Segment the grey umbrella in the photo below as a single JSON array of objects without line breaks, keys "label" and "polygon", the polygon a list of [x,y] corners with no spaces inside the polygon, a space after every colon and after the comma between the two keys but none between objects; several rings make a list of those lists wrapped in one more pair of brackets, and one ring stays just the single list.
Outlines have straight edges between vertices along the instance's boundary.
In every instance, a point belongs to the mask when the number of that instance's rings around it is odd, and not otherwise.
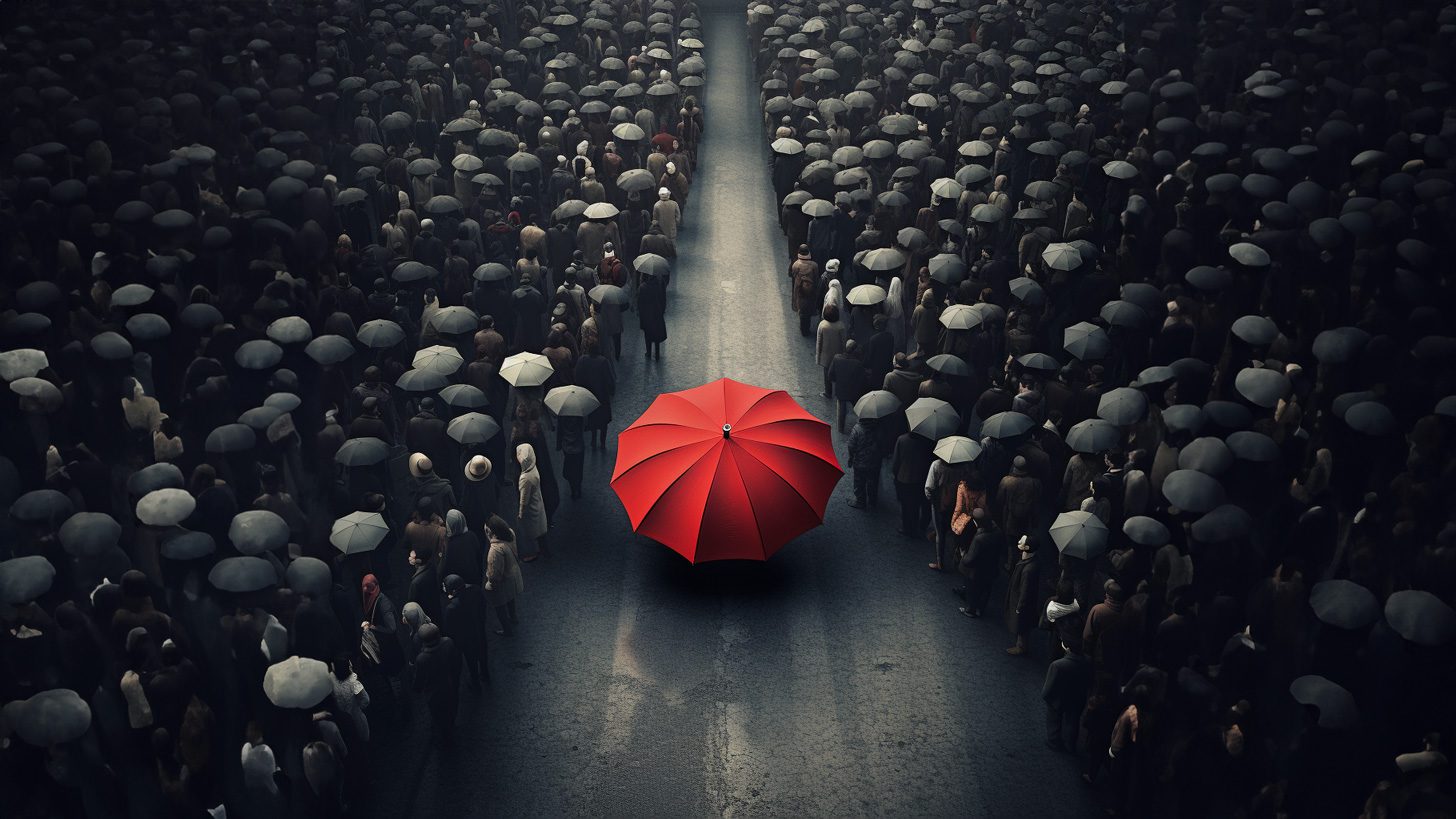
[{"label": "grey umbrella", "polygon": [[501,431],[498,423],[488,415],[477,412],[467,412],[451,420],[447,427],[447,435],[458,443],[465,444],[472,444],[483,443],[491,439]]},{"label": "grey umbrella", "polygon": [[215,542],[212,536],[204,532],[185,531],[164,541],[161,546],[161,555],[168,559],[182,561],[198,559],[212,554],[215,550]]},{"label": "grey umbrella", "polygon": [[254,447],[256,443],[256,434],[252,428],[242,423],[235,423],[222,425],[212,430],[208,435],[205,441],[204,448],[208,453],[222,454],[239,452],[248,450]]},{"label": "grey umbrella", "polygon": [[39,692],[26,699],[5,703],[3,714],[6,723],[28,744],[39,747],[48,748],[77,740],[84,736],[89,729],[92,717],[89,705],[74,690],[57,688]]},{"label": "grey umbrella", "polygon": [[240,367],[250,370],[264,370],[277,365],[282,359],[283,351],[281,347],[273,341],[265,339],[256,339],[242,343],[235,352],[234,359]]},{"label": "grey umbrella", "polygon": [[1221,484],[1211,476],[1199,471],[1188,469],[1180,469],[1170,473],[1164,481],[1162,489],[1165,498],[1172,504],[1182,510],[1198,513],[1207,512],[1222,504],[1224,499],[1224,490]]},{"label": "grey umbrella", "polygon": [[265,432],[285,411],[275,407],[261,406],[247,410],[238,416],[238,422],[248,426],[256,432]]},{"label": "grey umbrella", "polygon": [[911,431],[935,442],[954,433],[960,424],[960,417],[947,401],[930,397],[920,397],[905,409],[906,418]]},{"label": "grey umbrella", "polygon": [[1041,285],[1031,278],[1023,276],[1012,280],[1009,284],[1010,293],[1015,298],[1028,305],[1037,305],[1045,302],[1045,294]]},{"label": "grey umbrella", "polygon": [[1120,387],[1103,394],[1099,400],[1097,416],[1119,426],[1127,426],[1138,422],[1146,415],[1148,403],[1145,395],[1137,389],[1126,387]]},{"label": "grey umbrella", "polygon": [[196,508],[196,499],[185,490],[178,488],[159,488],[149,492],[136,503],[136,516],[139,522],[146,525],[163,527],[175,525],[188,518]]},{"label": "grey umbrella", "polygon": [[440,390],[438,394],[441,400],[449,406],[459,409],[473,409],[487,405],[488,401],[483,391],[473,386],[465,384],[452,384]]},{"label": "grey umbrella", "polygon": [[1242,430],[1231,433],[1225,440],[1227,447],[1236,459],[1257,463],[1270,463],[1279,459],[1281,452],[1276,442],[1265,434],[1253,431]]},{"label": "grey umbrella", "polygon": [[608,284],[602,284],[594,287],[588,292],[588,296],[592,302],[599,304],[607,304],[620,306],[628,304],[630,300],[628,293],[622,288],[616,285]]},{"label": "grey umbrella", "polygon": [[885,390],[873,390],[865,394],[855,403],[854,408],[855,415],[859,418],[878,419],[892,415],[900,410],[902,402],[892,393]]},{"label": "grey umbrella", "polygon": [[285,572],[286,585],[295,592],[308,595],[316,599],[325,599],[329,594],[333,584],[331,571],[329,565],[323,561],[312,557],[305,556],[296,558],[289,563]]},{"label": "grey umbrella", "polygon": [[1343,415],[1344,421],[1353,429],[1371,436],[1389,435],[1399,430],[1399,424],[1390,409],[1377,401],[1363,401],[1350,406]]},{"label": "grey umbrella", "polygon": [[54,567],[46,557],[38,555],[29,555],[14,558],[0,562],[0,602],[9,605],[17,605],[37,599],[50,590],[56,571]]},{"label": "grey umbrella", "polygon": [[1105,452],[1115,448],[1121,443],[1123,437],[1118,427],[1110,422],[1099,418],[1083,420],[1071,427],[1066,436],[1066,443],[1075,452],[1090,454]]},{"label": "grey umbrella", "polygon": [[867,269],[876,272],[884,272],[903,268],[907,259],[903,251],[896,248],[878,248],[863,252],[858,262]]},{"label": "grey umbrella", "polygon": [[643,275],[658,277],[666,277],[670,275],[671,266],[667,259],[657,254],[651,253],[642,253],[633,260],[633,268]]},{"label": "grey umbrella", "polygon": [[401,283],[409,283],[436,278],[439,274],[437,270],[418,261],[405,261],[397,265],[391,273],[391,278],[395,281]]},{"label": "grey umbrella", "polygon": [[198,332],[203,332],[222,323],[225,318],[215,305],[200,302],[187,305],[178,313],[178,319],[191,330]]},{"label": "grey umbrella", "polygon": [[118,545],[122,531],[121,524],[108,514],[95,512],[79,512],[67,519],[59,529],[58,537],[63,548],[68,554],[79,557],[96,557]]},{"label": "grey umbrella", "polygon": [[1177,464],[1180,469],[1190,469],[1216,476],[1223,474],[1234,465],[1234,456],[1227,446],[1221,439],[1213,437],[1200,437],[1190,442],[1179,451]]},{"label": "grey umbrella", "polygon": [[69,516],[73,510],[73,503],[65,494],[53,489],[39,489],[27,492],[19,497],[12,503],[9,511],[12,518],[20,522],[35,523],[48,523]]},{"label": "grey umbrella", "polygon": [[600,403],[593,393],[584,387],[574,386],[562,386],[550,390],[545,397],[544,403],[548,410],[561,417],[586,417],[600,407]]},{"label": "grey umbrella", "polygon": [[263,689],[271,703],[281,708],[306,709],[312,708],[320,703],[333,692],[333,679],[326,664],[319,660],[293,656],[267,667],[263,681]]},{"label": "grey umbrella", "polygon": [[459,334],[479,330],[479,318],[472,310],[460,305],[455,305],[438,310],[429,322],[438,332],[448,334]]},{"label": "grey umbrella", "polygon": [[939,354],[926,359],[926,365],[936,372],[949,376],[968,376],[972,373],[970,367],[963,359],[951,354]]},{"label": "grey umbrella", "polygon": [[1089,322],[1083,321],[1066,328],[1063,333],[1064,349],[1073,356],[1082,361],[1099,360],[1105,357],[1112,349],[1112,343],[1105,330]]},{"label": "grey umbrella", "polygon": [[512,274],[511,269],[502,263],[490,262],[478,266],[472,275],[475,280],[483,282],[503,281],[509,279]]},{"label": "grey umbrella", "polygon": [[278,344],[296,344],[308,342],[312,337],[312,331],[307,321],[298,316],[284,316],[272,321],[265,330],[267,337]]},{"label": "grey umbrella", "polygon": [[412,367],[419,369],[426,370],[443,375],[449,375],[460,369],[464,362],[459,352],[453,347],[441,345],[434,345],[416,352],[412,361]]},{"label": "grey umbrella", "polygon": [[966,265],[958,256],[948,253],[942,253],[932,257],[927,263],[928,268],[931,278],[944,284],[953,285],[963,281],[966,275]]},{"label": "grey umbrella", "polygon": [[1090,560],[1103,553],[1106,548],[1108,531],[1100,519],[1090,512],[1080,511],[1073,511],[1060,513],[1050,526],[1049,535],[1061,553],[1066,555],[1086,560]]},{"label": "grey umbrella", "polygon": [[1384,610],[1385,618],[1390,627],[1406,640],[1419,645],[1434,647],[1443,645],[1456,639],[1456,611],[1431,592],[1420,590],[1404,590],[1395,592],[1387,598]]},{"label": "grey umbrella", "polygon": [[1035,426],[1035,421],[1023,413],[1015,411],[1006,411],[991,415],[982,425],[980,434],[995,439],[1002,439],[1014,437],[1026,433]]},{"label": "grey umbrella", "polygon": [[403,329],[395,322],[385,319],[376,319],[364,323],[359,329],[357,336],[359,342],[372,349],[386,349],[399,343],[404,337]]},{"label": "grey umbrella", "polygon": [[1233,504],[1223,504],[1202,515],[1191,527],[1194,538],[1203,543],[1219,543],[1237,539],[1245,535],[1251,530],[1253,523],[1252,517],[1240,506]]},{"label": "grey umbrella", "polygon": [[132,358],[132,345],[122,336],[115,332],[107,331],[98,334],[91,339],[91,349],[96,355],[104,360],[117,361]]},{"label": "grey umbrella", "polygon": [[275,585],[278,581],[277,574],[272,564],[263,558],[252,556],[227,557],[215,564],[209,573],[208,580],[214,587],[226,592],[241,593],[253,592]]},{"label": "grey umbrella", "polygon": [[407,392],[432,392],[445,386],[449,382],[444,374],[427,370],[411,369],[402,374],[396,382],[396,387]]},{"label": "grey umbrella", "polygon": [[20,397],[19,406],[23,411],[42,414],[50,413],[60,408],[64,402],[64,396],[58,387],[50,381],[35,377],[27,377],[14,380],[9,385],[10,391]]},{"label": "grey umbrella", "polygon": [[334,455],[336,463],[348,467],[364,467],[377,465],[385,460],[389,453],[389,445],[379,438],[371,437],[360,437],[347,440]]},{"label": "grey umbrella", "polygon": [[1292,388],[1288,378],[1282,373],[1271,369],[1248,367],[1238,371],[1235,380],[1235,388],[1246,400],[1259,407],[1272,408],[1289,395]]},{"label": "grey umbrella", "polygon": [[640,192],[656,187],[656,182],[649,171],[640,168],[626,171],[618,176],[616,182],[618,189],[626,193]]},{"label": "grey umbrella", "polygon": [[1271,344],[1278,336],[1279,332],[1277,327],[1273,321],[1265,317],[1256,315],[1245,315],[1234,322],[1230,331],[1237,337],[1249,344],[1261,347]]},{"label": "grey umbrella", "polygon": [[127,332],[135,341],[155,341],[168,337],[171,332],[171,326],[163,316],[153,313],[140,313],[127,319],[125,325]]},{"label": "grey umbrella", "polygon": [[1345,326],[1322,331],[1314,339],[1312,351],[1318,361],[1325,364],[1336,364],[1348,362],[1364,348],[1370,337],[1366,331],[1352,326]]},{"label": "grey umbrella", "polygon": [[372,551],[388,536],[389,528],[383,517],[375,512],[355,511],[335,521],[331,530],[330,543],[342,553],[346,555]]},{"label": "grey umbrella", "polygon": [[286,547],[289,541],[290,534],[288,524],[280,515],[271,511],[255,509],[241,512],[235,515],[229,526],[228,539],[237,551],[245,555],[258,555]]},{"label": "grey umbrella", "polygon": [[1352,581],[1343,579],[1333,579],[1316,583],[1311,589],[1309,602],[1316,616],[1322,623],[1348,630],[1361,629],[1374,623],[1381,616],[1381,608],[1374,594],[1368,589]]},{"label": "grey umbrella", "polygon": [[1324,677],[1317,675],[1304,675],[1293,680],[1289,688],[1292,698],[1301,704],[1318,709],[1318,724],[1324,728],[1338,730],[1353,728],[1359,721],[1359,712],[1354,697],[1348,690]]},{"label": "grey umbrella", "polygon": [[355,349],[352,343],[342,336],[334,334],[325,334],[312,339],[305,348],[305,353],[318,364],[326,366],[341,363],[354,355]]},{"label": "grey umbrella", "polygon": [[185,484],[185,479],[179,467],[169,463],[156,463],[138,470],[127,478],[126,488],[129,495],[139,497],[157,489],[166,488],[182,488]]},{"label": "grey umbrella", "polygon": [[19,349],[0,352],[0,379],[7,381],[12,381],[20,378],[33,377],[50,365],[46,353],[41,350],[30,348]]},{"label": "grey umbrella", "polygon": [[1134,543],[1145,546],[1158,547],[1165,545],[1170,541],[1170,533],[1164,524],[1153,518],[1145,516],[1131,516],[1123,522],[1123,533]]}]

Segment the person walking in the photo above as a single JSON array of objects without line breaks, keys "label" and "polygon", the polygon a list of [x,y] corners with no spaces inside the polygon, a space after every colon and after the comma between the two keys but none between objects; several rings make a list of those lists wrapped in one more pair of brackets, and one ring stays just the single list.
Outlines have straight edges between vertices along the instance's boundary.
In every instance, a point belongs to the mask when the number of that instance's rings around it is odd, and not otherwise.
[{"label": "person walking", "polygon": [[893,451],[891,468],[896,494],[900,509],[900,525],[896,532],[904,536],[922,538],[926,535],[928,505],[923,493],[924,484],[934,457],[933,451],[934,443],[921,435],[908,431],[903,433],[896,439]]},{"label": "person walking", "polygon": [[1042,690],[1042,698],[1046,706],[1046,746],[1056,751],[1076,750],[1080,718],[1086,703],[1091,680],[1091,663],[1081,651],[1080,642],[1063,642],[1064,655],[1050,663],[1047,669]]},{"label": "person walking", "polygon": [[661,344],[666,340],[667,334],[665,315],[667,308],[666,282],[662,276],[644,276],[638,295],[637,306],[640,324],[644,338],[644,354],[646,358],[661,359]]},{"label": "person walking", "polygon": [[547,540],[549,525],[542,493],[541,476],[537,468],[536,455],[532,444],[522,443],[516,447],[516,455],[520,470],[518,485],[517,531],[520,537],[534,540],[537,546],[537,552],[521,558],[522,562],[531,562],[540,557],[550,558]]},{"label": "person walking", "polygon": [[583,354],[576,367],[577,385],[589,390],[598,401],[600,405],[586,417],[585,430],[589,435],[592,448],[605,449],[608,429],[612,420],[612,401],[615,395],[616,375],[614,366],[601,352],[597,343],[583,343]]},{"label": "person walking", "polygon": [[[492,462],[483,455],[474,455],[466,464],[464,470],[465,479],[460,496],[461,510],[464,514],[467,527],[472,530],[481,530],[496,510],[498,485],[495,480],[489,480],[492,472]],[[467,574],[462,576],[471,577],[476,576]]]},{"label": "person walking", "polygon": [[883,457],[876,420],[869,418],[859,418],[851,432],[847,442],[848,456],[847,460],[853,471],[854,496],[848,503],[853,508],[861,509],[877,507],[878,495],[879,473]]},{"label": "person walking", "polygon": [[798,314],[800,336],[808,337],[811,333],[811,323],[814,316],[819,311],[820,301],[817,296],[819,265],[811,259],[808,245],[800,245],[797,255],[789,268],[791,299],[791,309]]},{"label": "person walking", "polygon": [[496,633],[508,637],[519,622],[515,601],[523,589],[523,578],[518,562],[515,535],[504,519],[493,515],[487,525],[489,544],[484,588],[488,604],[495,610],[500,626]]},{"label": "person walking", "polygon": [[845,342],[842,352],[835,355],[828,371],[836,407],[836,426],[841,435],[846,434],[846,418],[854,403],[869,390],[868,374],[860,358],[858,343],[852,339]]},{"label": "person walking", "polygon": [[959,610],[968,617],[978,618],[983,614],[997,573],[999,564],[1006,550],[1004,534],[983,508],[975,508],[972,514],[974,531],[960,561],[960,570],[967,578],[965,598],[966,605]]},{"label": "person walking", "polygon": [[441,623],[445,636],[453,640],[460,651],[464,665],[470,676],[472,690],[479,691],[483,679],[489,683],[488,660],[488,649],[485,632],[486,617],[481,587],[466,583],[460,575],[450,574],[444,580],[443,589],[446,600],[444,613]]},{"label": "person walking", "polygon": [[831,368],[836,356],[844,351],[847,336],[844,326],[840,320],[840,309],[833,305],[826,305],[822,311],[822,318],[816,332],[815,358],[818,365],[824,372],[824,387],[823,398],[834,398]]},{"label": "person walking", "polygon": [[1019,656],[1027,654],[1026,640],[1028,633],[1035,628],[1040,618],[1039,604],[1040,572],[1035,556],[1035,542],[1028,536],[1022,535],[1016,545],[1021,558],[1012,569],[1004,611],[1007,627],[1014,638],[1014,644],[1006,650],[1008,654]]},{"label": "person walking", "polygon": [[452,639],[444,635],[437,624],[430,622],[421,626],[418,633],[421,649],[416,661],[414,689],[427,697],[430,714],[436,732],[447,738],[452,734],[458,713],[460,678],[462,659],[459,649]]}]

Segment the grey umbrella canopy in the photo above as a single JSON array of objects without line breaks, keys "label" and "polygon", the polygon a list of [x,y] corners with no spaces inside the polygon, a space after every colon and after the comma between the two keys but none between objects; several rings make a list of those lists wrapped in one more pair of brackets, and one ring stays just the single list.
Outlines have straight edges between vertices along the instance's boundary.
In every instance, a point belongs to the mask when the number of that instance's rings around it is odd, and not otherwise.
[{"label": "grey umbrella canopy", "polygon": [[1325,364],[1337,364],[1349,362],[1362,350],[1371,337],[1364,330],[1350,326],[1345,326],[1322,331],[1315,338],[1312,348],[1313,353],[1319,362]]},{"label": "grey umbrella canopy", "polygon": [[1138,390],[1130,387],[1120,387],[1103,394],[1099,400],[1097,411],[1098,417],[1120,426],[1127,426],[1141,421],[1146,414],[1148,404],[1146,396]]},{"label": "grey umbrella canopy", "polygon": [[256,443],[256,434],[252,428],[243,423],[224,424],[212,430],[204,442],[205,452],[220,454],[240,452],[252,449]]},{"label": "grey umbrella canopy", "polygon": [[1353,728],[1359,721],[1359,712],[1353,695],[1346,689],[1322,676],[1316,675],[1305,675],[1292,680],[1289,691],[1295,702],[1314,707],[1319,711],[1318,724],[1324,728],[1338,730]]},{"label": "grey umbrella canopy", "polygon": [[510,268],[503,264],[495,262],[490,262],[478,266],[472,275],[476,281],[484,282],[503,281],[511,278],[512,272]]},{"label": "grey umbrella canopy", "polygon": [[385,349],[393,346],[404,340],[404,331],[397,323],[386,319],[375,319],[365,322],[359,329],[357,335],[359,342],[372,349]]},{"label": "grey umbrella canopy", "polygon": [[983,449],[979,442],[965,436],[953,435],[943,438],[937,442],[933,451],[935,456],[949,464],[967,463],[974,462],[981,454]]},{"label": "grey umbrella canopy", "polygon": [[1122,434],[1117,426],[1103,419],[1097,418],[1082,421],[1072,426],[1067,434],[1066,443],[1073,451],[1086,454],[1094,454],[1108,451],[1117,447],[1122,439]]},{"label": "grey umbrella canopy", "polygon": [[92,717],[89,705],[74,690],[57,688],[39,692],[26,699],[5,703],[3,714],[6,723],[28,744],[39,747],[48,748],[77,740],[84,736],[90,728]]},{"label": "grey umbrella canopy", "polygon": [[1281,453],[1278,444],[1266,434],[1252,431],[1241,430],[1231,433],[1225,440],[1227,447],[1236,459],[1256,463],[1269,463],[1279,460]]},{"label": "grey umbrella canopy", "polygon": [[446,405],[459,409],[475,409],[486,405],[488,401],[483,391],[473,386],[465,384],[452,384],[440,390],[438,394],[440,398]]},{"label": "grey umbrella canopy", "polygon": [[981,428],[981,435],[995,439],[1003,439],[1015,437],[1026,433],[1035,426],[1035,420],[1023,413],[1015,411],[1006,411],[994,414],[985,420]]},{"label": "grey umbrella canopy", "polygon": [[69,554],[79,557],[96,557],[115,547],[119,543],[123,526],[108,514],[95,512],[79,512],[67,519],[59,529],[58,537],[64,550]]},{"label": "grey umbrella canopy", "polygon": [[242,343],[234,353],[234,359],[240,367],[250,370],[264,370],[275,366],[281,361],[283,354],[282,348],[275,342],[265,339],[256,339]]},{"label": "grey umbrella canopy", "polygon": [[140,313],[127,319],[125,326],[128,334],[136,341],[155,341],[168,337],[171,333],[171,326],[163,316],[153,313]]},{"label": "grey umbrella canopy", "polygon": [[297,593],[306,594],[316,599],[325,599],[330,592],[333,584],[332,573],[328,564],[314,557],[303,556],[296,558],[289,563],[285,572],[285,580],[288,587]]},{"label": "grey umbrella canopy", "polygon": [[453,347],[441,345],[434,345],[417,351],[412,361],[412,366],[418,369],[426,370],[443,375],[453,374],[463,366],[463,359],[458,351]]},{"label": "grey umbrella canopy", "polygon": [[1343,415],[1344,422],[1352,428],[1367,435],[1376,436],[1389,435],[1399,431],[1399,425],[1394,415],[1388,407],[1376,401],[1363,401],[1350,406]]},{"label": "grey umbrella canopy", "polygon": [[161,553],[164,558],[181,561],[198,559],[212,554],[217,547],[212,536],[204,532],[186,531],[163,542],[161,546]]},{"label": "grey umbrella canopy", "polygon": [[226,557],[213,566],[208,576],[209,582],[216,588],[223,591],[237,593],[245,593],[258,591],[276,585],[278,581],[277,574],[272,564],[263,558],[252,556]]},{"label": "grey umbrella canopy", "polygon": [[1089,322],[1083,321],[1066,328],[1063,334],[1063,348],[1070,354],[1082,361],[1093,361],[1103,359],[1112,350],[1112,343],[1105,330]]},{"label": "grey umbrella canopy", "polygon": [[0,352],[0,379],[7,381],[12,381],[20,378],[33,377],[50,365],[45,351],[31,348],[23,348]]},{"label": "grey umbrella canopy", "polygon": [[484,443],[500,433],[500,425],[488,415],[477,412],[467,412],[451,420],[447,427],[447,435],[458,443],[463,444],[473,444]]},{"label": "grey umbrella canopy", "polygon": [[173,464],[164,462],[150,465],[134,472],[127,479],[126,488],[129,495],[139,497],[157,489],[168,488],[182,489],[185,484],[185,479],[180,469]]},{"label": "grey umbrella canopy", "polygon": [[387,459],[389,452],[389,445],[379,438],[371,437],[360,437],[346,440],[335,454],[335,462],[346,467],[364,467],[377,465]]},{"label": "grey umbrella canopy", "polygon": [[642,253],[633,260],[633,267],[639,274],[656,277],[666,277],[670,275],[670,264],[667,259],[657,254],[649,253]]},{"label": "grey umbrella canopy", "polygon": [[43,414],[52,412],[60,408],[64,403],[64,397],[59,388],[52,383],[43,379],[32,377],[15,379],[9,385],[10,391],[21,398],[19,405],[23,411]]},{"label": "grey umbrella canopy", "polygon": [[1123,522],[1123,534],[1134,543],[1145,546],[1158,547],[1167,544],[1170,540],[1170,534],[1166,526],[1161,522],[1153,518],[1145,516],[1131,516]]},{"label": "grey umbrella canopy", "polygon": [[250,510],[237,513],[229,525],[228,539],[242,555],[257,555],[286,547],[289,541],[289,528],[285,520],[278,514],[268,510]]},{"label": "grey umbrella canopy", "polygon": [[1270,369],[1249,367],[1238,371],[1235,380],[1235,387],[1239,394],[1251,403],[1259,407],[1272,408],[1289,395],[1292,388],[1288,379],[1284,374]]},{"label": "grey umbrella canopy", "polygon": [[263,689],[270,702],[281,708],[304,709],[312,708],[320,703],[333,692],[333,679],[326,664],[318,660],[297,656],[293,656],[268,666],[263,679]]},{"label": "grey umbrella canopy", "polygon": [[622,306],[630,303],[630,296],[624,289],[616,285],[608,284],[602,284],[594,287],[588,292],[588,296],[593,303],[604,304]]},{"label": "grey umbrella canopy", "polygon": [[136,503],[136,517],[140,523],[153,526],[173,526],[188,518],[196,508],[196,501],[190,493],[181,488],[159,488],[148,493]]},{"label": "grey umbrella canopy", "polygon": [[1050,537],[1062,554],[1086,560],[1094,558],[1105,551],[1108,535],[1108,531],[1102,521],[1090,512],[1080,511],[1070,511],[1059,514],[1053,522],[1049,530]]},{"label": "grey umbrella canopy", "polygon": [[1456,611],[1434,594],[1423,590],[1405,590],[1395,592],[1387,598],[1384,610],[1386,622],[1404,639],[1415,644],[1432,647],[1444,645],[1456,638]]},{"label": "grey umbrella canopy", "polygon": [[311,328],[306,320],[298,316],[283,316],[271,322],[264,331],[268,338],[278,344],[295,344],[306,343],[313,337]]},{"label": "grey umbrella canopy", "polygon": [[1234,456],[1222,439],[1212,437],[1201,437],[1190,442],[1178,452],[1178,468],[1195,470],[1214,476],[1221,475],[1234,465]]},{"label": "grey umbrella canopy", "polygon": [[49,591],[56,574],[55,568],[46,557],[38,555],[29,555],[13,558],[0,562],[0,602],[9,605],[16,605],[35,600]]},{"label": "grey umbrella canopy", "polygon": [[947,401],[930,397],[921,397],[905,408],[906,418],[911,431],[932,441],[936,441],[954,433],[960,424],[960,417]]},{"label": "grey umbrella canopy", "polygon": [[105,331],[94,336],[91,341],[91,349],[101,359],[109,361],[118,361],[131,358],[132,354],[132,346],[124,337],[113,331]]},{"label": "grey umbrella canopy", "polygon": [[1191,527],[1194,538],[1203,543],[1220,543],[1235,540],[1248,534],[1253,526],[1252,516],[1240,506],[1233,504],[1223,504],[1202,515]]},{"label": "grey umbrella canopy", "polygon": [[404,391],[420,393],[435,391],[447,385],[448,381],[445,375],[427,370],[413,369],[405,372],[397,380],[395,386]]},{"label": "grey umbrella canopy", "polygon": [[858,400],[854,406],[855,415],[859,418],[876,419],[892,415],[900,410],[902,402],[892,393],[885,390],[874,390],[867,393]]},{"label": "grey umbrella canopy", "polygon": [[579,386],[564,386],[551,389],[545,397],[544,403],[548,410],[560,417],[585,417],[600,407],[600,402],[591,391]]},{"label": "grey umbrella canopy", "polygon": [[335,521],[331,529],[330,543],[342,553],[346,555],[372,551],[388,536],[389,528],[383,517],[375,512],[355,511]]},{"label": "grey umbrella canopy", "polygon": [[1311,590],[1309,600],[1315,615],[1322,623],[1347,630],[1361,629],[1374,623],[1380,618],[1381,608],[1374,594],[1368,589],[1352,581],[1343,579],[1333,579],[1316,583]]},{"label": "grey umbrella canopy", "polygon": [[457,334],[475,331],[479,329],[479,317],[469,309],[460,305],[455,305],[438,310],[429,323],[440,333],[451,334]]},{"label": "grey umbrella canopy", "polygon": [[1249,344],[1260,347],[1269,345],[1278,337],[1279,331],[1274,322],[1266,317],[1254,315],[1246,315],[1236,320],[1231,327],[1231,332],[1237,337]]},{"label": "grey umbrella canopy", "polygon": [[334,334],[325,334],[312,339],[305,348],[305,353],[318,364],[327,366],[337,364],[349,359],[354,355],[355,349],[352,343],[342,336]]},{"label": "grey umbrella canopy", "polygon": [[12,518],[20,522],[35,523],[46,523],[70,516],[74,507],[69,497],[54,489],[38,489],[23,494],[12,503],[9,511]]},{"label": "grey umbrella canopy", "polygon": [[1213,477],[1201,472],[1189,469],[1180,469],[1171,473],[1165,478],[1162,489],[1164,496],[1170,503],[1183,510],[1197,513],[1208,512],[1224,502],[1224,490],[1221,484]]},{"label": "grey umbrella canopy", "polygon": [[951,354],[939,354],[926,359],[926,365],[936,372],[948,376],[971,376],[971,368],[963,359]]}]

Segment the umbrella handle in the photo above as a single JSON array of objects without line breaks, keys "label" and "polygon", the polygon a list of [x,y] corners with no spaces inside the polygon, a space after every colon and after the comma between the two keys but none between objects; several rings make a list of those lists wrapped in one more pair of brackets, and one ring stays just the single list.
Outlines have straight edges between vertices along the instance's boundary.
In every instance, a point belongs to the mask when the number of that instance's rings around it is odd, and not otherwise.
[{"label": "umbrella handle", "polygon": [[731,429],[731,425],[726,423],[722,426],[722,430],[724,439],[729,439]]}]

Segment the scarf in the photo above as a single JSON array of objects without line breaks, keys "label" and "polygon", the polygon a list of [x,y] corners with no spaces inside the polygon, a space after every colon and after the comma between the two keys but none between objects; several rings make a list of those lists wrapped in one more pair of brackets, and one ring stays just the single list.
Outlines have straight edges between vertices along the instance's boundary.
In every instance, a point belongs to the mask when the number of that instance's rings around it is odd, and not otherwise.
[{"label": "scarf", "polygon": [[1064,616],[1076,613],[1080,611],[1080,603],[1074,599],[1070,604],[1064,604],[1054,600],[1048,601],[1046,609],[1046,617],[1049,622],[1055,622]]},{"label": "scarf", "polygon": [[381,593],[381,590],[377,578],[374,574],[370,573],[365,575],[362,581],[363,607],[366,618],[372,618],[373,609]]}]

